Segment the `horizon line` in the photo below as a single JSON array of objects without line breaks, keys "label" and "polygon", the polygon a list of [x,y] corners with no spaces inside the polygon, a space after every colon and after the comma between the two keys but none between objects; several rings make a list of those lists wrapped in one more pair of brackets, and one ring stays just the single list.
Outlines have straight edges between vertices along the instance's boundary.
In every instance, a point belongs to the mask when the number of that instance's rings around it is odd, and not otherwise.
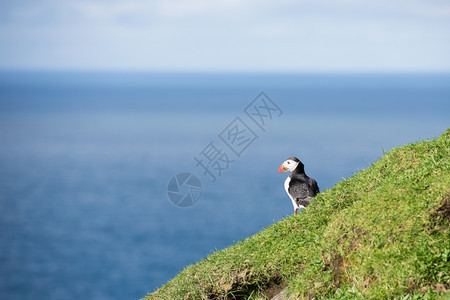
[{"label": "horizon line", "polygon": [[73,73],[96,74],[103,74],[107,73],[116,74],[120,73],[139,74],[197,74],[226,75],[428,75],[450,75],[450,70],[195,70],[155,69],[107,69],[57,68],[0,68],[0,73]]}]

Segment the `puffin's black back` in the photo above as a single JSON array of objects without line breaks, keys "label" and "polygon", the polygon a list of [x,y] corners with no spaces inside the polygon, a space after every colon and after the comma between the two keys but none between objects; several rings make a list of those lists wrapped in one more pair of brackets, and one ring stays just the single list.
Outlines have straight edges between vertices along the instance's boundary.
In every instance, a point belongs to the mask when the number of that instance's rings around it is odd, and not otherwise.
[{"label": "puffin's black back", "polygon": [[298,205],[301,205],[305,207],[309,205],[309,200],[320,192],[317,182],[313,179],[309,177],[305,174],[303,162],[294,157],[288,159],[290,159],[299,162],[298,166],[293,170],[289,176],[291,179],[289,183],[288,193],[294,198]]}]

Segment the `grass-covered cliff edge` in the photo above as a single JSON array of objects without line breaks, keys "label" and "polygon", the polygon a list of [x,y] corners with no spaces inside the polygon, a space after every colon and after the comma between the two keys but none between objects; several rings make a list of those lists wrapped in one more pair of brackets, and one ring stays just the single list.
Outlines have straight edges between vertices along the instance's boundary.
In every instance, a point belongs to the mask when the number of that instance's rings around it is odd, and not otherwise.
[{"label": "grass-covered cliff edge", "polygon": [[286,286],[294,298],[375,299],[397,298],[402,299],[450,299],[450,128],[437,139],[419,142],[392,149],[370,167],[316,196],[309,207],[295,216],[290,216],[247,239],[223,250],[212,254],[198,263],[188,267],[172,280],[144,299],[268,299]]}]

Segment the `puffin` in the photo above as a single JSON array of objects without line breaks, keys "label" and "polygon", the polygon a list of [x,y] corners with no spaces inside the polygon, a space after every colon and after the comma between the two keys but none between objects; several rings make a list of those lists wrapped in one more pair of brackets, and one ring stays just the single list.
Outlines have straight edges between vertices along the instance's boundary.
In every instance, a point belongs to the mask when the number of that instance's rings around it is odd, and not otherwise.
[{"label": "puffin", "polygon": [[285,181],[284,185],[286,192],[290,198],[294,207],[294,215],[296,215],[299,208],[304,209],[309,205],[310,199],[316,195],[320,192],[317,182],[312,178],[309,177],[305,174],[304,165],[298,158],[294,157],[290,157],[282,163],[279,168],[279,172],[290,172],[290,174]]}]

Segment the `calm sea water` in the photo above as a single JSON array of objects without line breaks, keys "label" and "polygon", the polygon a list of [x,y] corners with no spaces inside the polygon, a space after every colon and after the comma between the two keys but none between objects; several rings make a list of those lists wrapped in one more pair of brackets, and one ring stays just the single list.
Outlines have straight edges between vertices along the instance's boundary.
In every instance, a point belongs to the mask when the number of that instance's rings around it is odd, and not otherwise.
[{"label": "calm sea water", "polygon": [[[317,180],[322,190],[330,188],[339,181],[368,166],[393,147],[438,136],[450,125],[450,75],[350,75],[212,74],[74,73],[2,72],[0,76],[0,299],[138,299],[167,282],[186,266],[200,260],[210,253],[251,235],[292,213],[291,203],[283,189],[285,174],[278,174],[278,167],[285,158],[295,155],[304,162],[308,174]],[[204,192],[198,203],[188,208],[178,208],[167,199],[167,183],[179,172],[190,172],[201,180]],[[237,116],[251,128],[257,138],[237,157],[218,137]],[[196,165],[194,160],[212,141],[233,161],[215,182]],[[264,132],[245,114],[244,109],[261,91],[265,92],[284,113],[266,120]]]}]

